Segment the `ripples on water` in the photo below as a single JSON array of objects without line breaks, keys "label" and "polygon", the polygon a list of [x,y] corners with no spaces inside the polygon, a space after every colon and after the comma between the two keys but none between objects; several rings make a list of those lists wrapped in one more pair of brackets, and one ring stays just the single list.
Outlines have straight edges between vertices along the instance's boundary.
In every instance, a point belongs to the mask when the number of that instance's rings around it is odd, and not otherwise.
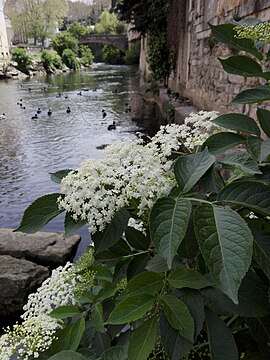
[{"label": "ripples on water", "polygon": [[[76,168],[85,158],[100,158],[103,152],[95,147],[104,144],[110,144],[116,140],[125,137],[134,137],[133,132],[140,129],[131,121],[130,113],[125,113],[125,103],[131,104],[132,96],[139,86],[139,80],[136,74],[136,69],[125,66],[114,66],[96,65],[91,69],[75,73],[41,78],[35,78],[20,82],[16,80],[0,81],[0,114],[6,113],[6,120],[0,120],[0,227],[17,228],[24,210],[35,198],[48,193],[59,192],[59,186],[51,182],[49,173],[68,168]],[[63,217],[60,216],[47,225],[45,230],[52,231],[63,231]],[[79,232],[82,238],[77,255],[82,252],[89,241],[86,227]],[[116,120],[117,127],[115,131],[108,131],[107,126]],[[38,119],[31,119],[39,107],[42,111]],[[102,118],[102,108],[108,113],[104,121]],[[24,108],[16,104],[21,98]],[[71,109],[71,114],[65,113],[68,105]],[[47,112],[50,107],[52,115],[48,117]],[[77,95],[81,89],[82,95]],[[61,92],[61,98],[56,96]]]}]

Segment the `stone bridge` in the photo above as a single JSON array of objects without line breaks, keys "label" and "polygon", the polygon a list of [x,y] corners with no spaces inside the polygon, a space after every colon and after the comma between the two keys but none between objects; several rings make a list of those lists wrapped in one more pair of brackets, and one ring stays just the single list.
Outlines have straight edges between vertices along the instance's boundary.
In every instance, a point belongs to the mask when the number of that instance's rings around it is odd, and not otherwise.
[{"label": "stone bridge", "polygon": [[84,36],[79,38],[79,44],[82,45],[101,44],[106,45],[110,45],[118,49],[122,52],[124,53],[128,48],[128,40],[127,35],[117,35],[97,34],[89,34],[91,35]]}]

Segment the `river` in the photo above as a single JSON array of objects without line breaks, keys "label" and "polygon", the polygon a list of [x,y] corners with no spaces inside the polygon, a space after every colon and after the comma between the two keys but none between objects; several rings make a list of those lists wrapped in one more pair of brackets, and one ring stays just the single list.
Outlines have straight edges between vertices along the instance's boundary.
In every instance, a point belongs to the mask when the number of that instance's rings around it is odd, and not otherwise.
[{"label": "river", "polygon": [[[101,64],[96,64],[92,68],[78,72],[60,74],[56,76],[36,77],[24,81],[12,80],[0,81],[0,114],[5,113],[7,119],[0,119],[0,227],[16,228],[19,224],[24,210],[30,203],[38,197],[48,193],[60,192],[59,186],[51,181],[49,173],[64,169],[76,169],[85,158],[100,158],[103,152],[96,147],[105,144],[110,144],[116,140],[125,137],[136,137],[134,132],[141,130],[132,119],[132,112],[126,111],[127,106],[132,105],[132,98],[139,88],[139,79],[136,68],[125,66],[112,66]],[[59,215],[43,229],[49,231],[63,231],[63,216]],[[86,226],[78,232],[82,238],[76,256],[83,252],[90,240]],[[114,120],[117,126],[115,130],[109,132],[107,128]],[[32,119],[38,108],[42,109],[37,119]],[[102,108],[108,114],[103,121]],[[50,108],[53,113],[50,117],[47,113]],[[71,113],[65,112],[69,105]]]}]

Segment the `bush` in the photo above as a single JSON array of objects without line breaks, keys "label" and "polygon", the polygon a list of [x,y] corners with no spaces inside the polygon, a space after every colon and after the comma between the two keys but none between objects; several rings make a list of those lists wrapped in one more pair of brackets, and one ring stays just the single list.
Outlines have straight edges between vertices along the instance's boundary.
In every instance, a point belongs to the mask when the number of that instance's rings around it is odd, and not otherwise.
[{"label": "bush", "polygon": [[41,52],[41,60],[42,64],[46,71],[47,72],[54,72],[55,69],[59,69],[62,68],[62,61],[59,55],[53,52],[52,52],[45,50]]},{"label": "bush", "polygon": [[80,61],[82,65],[87,66],[91,65],[93,63],[94,57],[94,56],[91,49],[87,46],[82,45],[79,49],[79,53],[81,58]]},{"label": "bush", "polygon": [[125,63],[124,58],[119,50],[111,46],[107,45],[106,44],[103,48],[102,53],[102,60],[107,63],[110,64],[117,65],[121,65]]},{"label": "bush", "polygon": [[140,42],[135,42],[137,43],[132,44],[128,50],[126,52],[124,58],[126,64],[128,65],[132,65],[139,64],[140,56]]},{"label": "bush", "polygon": [[11,51],[12,57],[12,61],[15,61],[17,64],[17,69],[26,74],[29,75],[29,67],[32,65],[33,59],[28,53],[25,49],[21,48],[16,48]]},{"label": "bush", "polygon": [[65,49],[63,52],[62,56],[62,60],[65,65],[69,68],[73,70],[76,70],[80,68],[80,65],[75,53],[70,49]]},{"label": "bush", "polygon": [[77,39],[82,36],[88,35],[91,31],[92,30],[84,25],[77,23],[71,23],[73,24],[69,25],[67,30],[70,35]]},{"label": "bush", "polygon": [[52,40],[52,46],[55,51],[62,57],[62,55],[65,49],[69,49],[73,51],[75,53],[77,53],[78,49],[78,40],[73,36],[69,33],[60,33],[56,35],[55,35],[53,39]]}]

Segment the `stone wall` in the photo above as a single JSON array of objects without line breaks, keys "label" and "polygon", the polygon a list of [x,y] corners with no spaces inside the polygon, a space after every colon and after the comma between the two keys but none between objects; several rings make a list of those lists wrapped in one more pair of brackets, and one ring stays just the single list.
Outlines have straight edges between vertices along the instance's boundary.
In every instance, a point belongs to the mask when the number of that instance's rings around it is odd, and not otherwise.
[{"label": "stone wall", "polygon": [[[241,18],[248,17],[255,17],[264,21],[270,19],[270,4],[269,0],[191,0],[182,1],[176,0],[171,0],[171,9],[169,15],[168,38],[168,42],[171,49],[176,55],[176,66],[169,79],[169,88],[183,96],[188,97],[198,109],[211,110],[216,110],[222,113],[230,111],[238,111],[253,115],[255,106],[245,105],[232,106],[228,105],[233,98],[240,90],[259,84],[258,79],[254,78],[245,78],[235,75],[226,74],[217,58],[222,56],[226,57],[232,54],[231,50],[224,45],[218,44],[212,36],[208,26],[208,22],[215,25],[228,22],[236,16]],[[143,41],[140,66],[142,73],[146,78],[149,74],[145,61],[146,49],[145,38]]]}]

